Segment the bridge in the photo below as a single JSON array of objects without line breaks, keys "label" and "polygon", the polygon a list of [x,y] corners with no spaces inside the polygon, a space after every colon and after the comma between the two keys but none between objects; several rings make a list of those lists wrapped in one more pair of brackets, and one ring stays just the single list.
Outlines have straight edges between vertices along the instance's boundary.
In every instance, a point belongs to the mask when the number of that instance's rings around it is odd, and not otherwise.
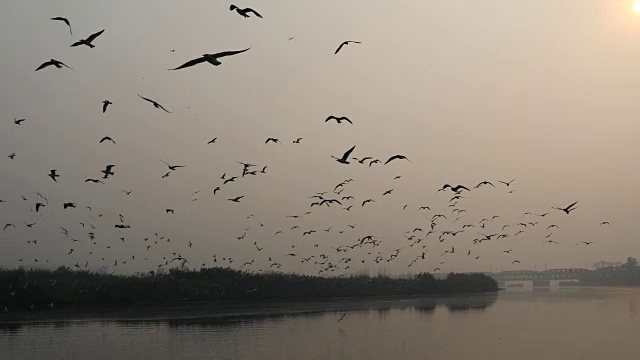
[{"label": "bridge", "polygon": [[551,269],[542,271],[528,270],[503,271],[496,273],[487,273],[487,275],[495,279],[501,287],[520,286],[530,287],[537,286],[544,286],[557,287],[562,285],[571,283],[575,284],[579,284],[581,278],[591,270],[580,268],[564,268],[562,269]]},{"label": "bridge", "polygon": [[[559,269],[551,269],[542,271],[530,270],[520,270],[493,272],[487,272],[481,273],[496,280],[501,287],[520,286],[532,287],[533,286],[558,286],[569,283],[579,284],[584,275],[588,274],[591,270],[580,268],[563,268]],[[447,274],[441,273],[433,275],[437,278],[445,278]]]}]

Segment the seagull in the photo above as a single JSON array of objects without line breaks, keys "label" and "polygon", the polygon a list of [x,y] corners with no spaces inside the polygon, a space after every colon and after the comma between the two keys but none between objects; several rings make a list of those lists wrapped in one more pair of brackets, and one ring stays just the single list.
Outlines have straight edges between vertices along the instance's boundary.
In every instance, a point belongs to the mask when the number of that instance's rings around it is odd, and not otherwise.
[{"label": "seagull", "polygon": [[86,179],[84,182],[100,183],[103,184],[105,183],[101,181],[101,180],[89,178],[90,179]]},{"label": "seagull", "polygon": [[334,55],[338,53],[342,48],[344,46],[349,44],[350,43],[355,43],[359,44],[362,42],[358,41],[343,41],[336,50],[334,54]]},{"label": "seagull", "polygon": [[36,212],[40,212],[39,211],[40,208],[45,206],[45,204],[41,203],[36,203],[35,208],[36,206]]},{"label": "seagull", "polygon": [[104,114],[107,110],[107,108],[108,106],[113,104],[112,102],[108,100],[105,100],[101,103],[103,103],[103,112]]},{"label": "seagull", "polygon": [[208,142],[206,143],[209,144],[214,144],[216,142],[217,138],[216,136],[215,138],[214,138]]},{"label": "seagull", "polygon": [[60,177],[61,176],[57,174],[57,170],[53,169],[54,170],[50,170],[50,174],[48,176],[55,182],[57,182],[56,178]]},{"label": "seagull", "polygon": [[596,241],[587,242],[589,241],[582,241],[582,243],[588,246],[589,245],[594,243]]},{"label": "seagull", "polygon": [[364,207],[365,204],[366,206],[366,204],[371,202],[375,202],[374,200],[370,199],[363,201],[362,205],[360,206]]},{"label": "seagull", "polygon": [[600,225],[600,226],[605,225],[609,225],[611,224],[607,221],[603,221],[605,222],[601,222]]},{"label": "seagull", "polygon": [[552,240],[548,240],[543,242],[544,243],[551,243],[560,244],[556,241]]},{"label": "seagull", "polygon": [[78,204],[69,202],[68,203],[64,203],[63,206],[64,209],[71,208],[76,208],[76,205]]},{"label": "seagull", "polygon": [[394,190],[395,189],[391,189],[386,191],[383,193],[383,197],[385,195],[391,194]]},{"label": "seagull", "polygon": [[370,167],[375,163],[381,163],[381,161],[377,159],[374,159],[376,160],[372,160],[369,164],[369,168]]},{"label": "seagull", "polygon": [[227,51],[214,54],[205,54],[198,58],[189,61],[177,67],[172,69],[167,70],[177,70],[186,68],[191,67],[204,62],[208,62],[214,66],[218,66],[222,64],[218,59],[224,57],[239,54],[247,51],[251,48],[247,48],[247,49],[235,51]]},{"label": "seagull", "polygon": [[462,185],[452,186],[448,184],[446,184],[439,190],[444,190],[448,188],[449,188],[454,192],[460,192],[461,190],[465,190],[470,191],[468,188]]},{"label": "seagull", "polygon": [[109,176],[115,175],[113,171],[112,172],[114,166],[116,165],[107,165],[104,170],[100,171],[104,174],[103,179],[105,179],[109,178]]},{"label": "seagull", "polygon": [[484,185],[490,185],[495,188],[495,184],[494,186],[491,182],[485,181],[483,181],[481,182],[473,188],[478,188]]},{"label": "seagull", "polygon": [[13,224],[6,224],[3,229],[3,231],[7,229],[9,227],[14,227],[15,229],[15,225]]},{"label": "seagull", "polygon": [[72,68],[60,61],[54,59],[50,59],[50,60],[41,64],[35,71],[38,71],[45,68],[50,66],[54,66],[59,69],[63,67],[63,66],[68,68],[71,69],[73,69]]},{"label": "seagull", "polygon": [[326,122],[328,122],[330,120],[336,120],[337,123],[340,124],[344,121],[349,122],[347,123],[353,124],[353,123],[350,119],[345,116],[337,117],[332,115],[328,117],[327,117],[325,121]]},{"label": "seagull", "polygon": [[337,322],[340,322],[345,318],[346,314],[345,312],[343,315],[342,313],[342,315],[338,320]]},{"label": "seagull", "polygon": [[186,166],[178,165],[171,165],[166,162],[165,163],[162,159],[161,162],[162,162],[166,165],[167,165],[170,170],[173,171],[177,170],[178,168],[182,168]]},{"label": "seagull", "polygon": [[214,195],[218,192],[216,191],[220,191],[220,187],[216,187],[213,191]]},{"label": "seagull", "polygon": [[239,196],[239,197],[227,199],[230,201],[234,202],[239,203],[240,201],[244,196]]},{"label": "seagull", "polygon": [[7,157],[10,158],[12,160],[16,157],[16,153],[15,152],[11,154]]},{"label": "seagull", "polygon": [[282,145],[280,141],[278,140],[280,139],[274,138],[267,138],[265,142],[265,144],[268,144],[270,141],[274,143],[278,143]]},{"label": "seagull", "polygon": [[105,30],[104,29],[100,31],[91,35],[86,39],[80,40],[71,45],[71,47],[76,47],[80,45],[85,45],[91,48],[95,47],[92,43],[96,38],[102,34]]},{"label": "seagull", "polygon": [[234,177],[229,178],[224,181],[223,185],[229,182],[233,182],[238,178],[234,176]]},{"label": "seagull", "polygon": [[304,138],[298,138],[294,141],[293,142],[293,143],[297,144],[301,143],[299,142]]},{"label": "seagull", "polygon": [[99,143],[102,143],[106,141],[110,141],[114,144],[116,144],[116,143],[111,137],[107,136],[106,136],[102,138]]},{"label": "seagull", "polygon": [[168,215],[168,213],[175,214],[175,210],[171,209],[166,209],[165,211]]},{"label": "seagull", "polygon": [[512,261],[512,265],[513,264],[517,263],[520,264],[520,261],[519,260],[516,260]]},{"label": "seagull", "polygon": [[385,165],[394,160],[399,159],[403,159],[409,161],[411,164],[411,162],[406,156],[402,155],[395,155],[391,157],[383,164]]},{"label": "seagull", "polygon": [[18,119],[14,118],[14,124],[18,125],[22,125],[22,122],[26,121],[26,119]]},{"label": "seagull", "polygon": [[164,110],[165,112],[170,113],[172,113],[169,111],[161,105],[155,101],[137,94],[139,97],[147,101],[148,102],[152,103],[155,108]]},{"label": "seagull", "polygon": [[68,19],[63,17],[55,17],[50,19],[51,20],[56,21],[60,21],[64,22],[69,28],[71,36],[72,34],[72,30],[71,25]]},{"label": "seagull", "polygon": [[[262,17],[259,13],[254,10],[250,8],[246,8],[242,9],[239,8],[235,5],[231,5],[230,7],[230,11],[234,11],[234,10],[239,14],[245,18],[249,18],[249,13],[253,13],[256,16],[260,18],[262,18]],[[291,37],[290,41],[292,39]]]},{"label": "seagull", "polygon": [[517,179],[514,179],[508,182],[502,181],[497,181],[499,182],[506,185],[507,187],[511,185],[511,183],[512,183]]},{"label": "seagull", "polygon": [[354,146],[345,152],[341,158],[338,158],[334,156],[331,157],[335,159],[336,159],[337,162],[344,164],[349,164],[349,161],[348,161],[350,154],[354,151],[355,147],[355,144]]},{"label": "seagull", "polygon": [[567,208],[553,207],[553,209],[559,210],[565,212],[568,216],[570,212],[576,209],[576,208],[573,207],[577,204],[578,201],[577,201],[572,204],[566,207]]}]

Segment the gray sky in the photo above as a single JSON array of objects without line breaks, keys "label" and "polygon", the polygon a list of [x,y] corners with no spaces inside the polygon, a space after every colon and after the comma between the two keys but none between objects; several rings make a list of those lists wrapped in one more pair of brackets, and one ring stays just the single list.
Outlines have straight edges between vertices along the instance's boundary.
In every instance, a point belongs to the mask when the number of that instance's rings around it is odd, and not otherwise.
[{"label": "gray sky", "polygon": [[[256,8],[265,18],[241,18],[226,2],[157,0],[151,5],[127,1],[9,1],[0,15],[0,127],[0,164],[4,170],[0,188],[0,223],[17,225],[0,233],[0,266],[32,265],[35,257],[51,266],[89,262],[90,269],[119,263],[117,271],[151,270],[174,251],[184,255],[193,266],[232,256],[234,268],[256,258],[249,270],[268,269],[270,256],[286,271],[317,272],[320,266],[300,263],[300,257],[327,253],[334,264],[344,255],[353,259],[346,273],[363,270],[401,273],[434,270],[479,271],[579,266],[599,260],[618,260],[639,254],[634,219],[640,180],[637,156],[640,152],[637,89],[640,78],[640,15],[627,0],[481,1],[255,1],[236,4]],[[472,245],[478,229],[470,229],[441,243],[435,234],[410,249],[404,232],[419,227],[427,231],[433,214],[447,214],[448,221],[439,221],[436,231],[455,230],[494,215],[501,216],[481,231],[498,234],[504,223],[512,237],[519,221],[541,221],[520,236]],[[346,178],[354,178],[341,195],[355,196],[350,213],[337,206],[309,209],[311,194],[332,188]],[[455,224],[448,203],[452,193],[435,191],[446,183],[472,186],[485,179],[497,185],[468,192],[460,206],[469,212]],[[371,156],[385,161],[391,155],[404,154],[413,162],[395,161],[386,166],[342,165],[330,158],[356,144],[355,157]],[[178,71],[166,71],[202,54],[249,48],[249,52],[222,59],[222,66],[201,65]],[[266,173],[222,186],[221,174],[240,175],[238,160],[268,167]],[[367,234],[380,238],[381,246],[337,254],[330,246],[351,245]],[[86,178],[97,177],[107,164],[115,164],[116,175],[101,185],[83,183]],[[68,45],[104,28],[93,49]],[[74,70],[49,68],[34,73],[34,69],[51,57],[64,62]],[[78,222],[92,223],[88,215],[104,214],[95,224],[96,246]],[[51,204],[39,215],[28,209],[40,200],[34,192],[45,194]],[[137,93],[156,100],[174,113],[166,114],[138,98]],[[405,245],[396,261],[373,263],[378,251],[385,257]],[[568,216],[550,208],[578,201],[579,208]],[[355,125],[323,122],[328,115],[347,115]],[[560,244],[544,244],[547,225],[559,224],[552,238]],[[167,168],[160,160],[187,166],[161,179]],[[63,15],[72,21],[73,37],[64,24],[48,18]],[[123,214],[131,230],[117,231],[118,214]],[[344,47],[337,56],[333,52],[344,39],[364,42]],[[424,244],[429,253],[410,268],[406,267],[420,253]],[[522,217],[525,211],[550,214],[543,218]],[[61,176],[55,184],[46,174],[56,168]],[[109,98],[114,104],[102,115],[101,102]],[[63,202],[78,202],[78,209],[62,210]],[[264,144],[267,137],[278,137],[284,145]],[[118,144],[97,143],[104,136],[111,136]],[[310,211],[314,213],[297,220],[285,217]],[[152,243],[156,232],[172,240]],[[496,183],[517,178],[510,189]],[[67,228],[75,243],[60,233],[60,226]],[[28,119],[22,126],[13,125],[13,117]],[[360,203],[370,197],[377,202],[361,208]],[[245,195],[238,205],[225,199]],[[597,241],[589,246],[575,246],[580,241]],[[440,256],[453,245],[457,253]],[[24,227],[24,221],[38,223],[32,228]],[[433,211],[416,211],[425,204]],[[301,254],[295,258],[283,256],[292,252]],[[145,236],[152,248],[145,252]],[[319,231],[303,237],[304,230]],[[606,219],[612,226],[597,226]],[[265,250],[256,252],[254,241]],[[205,144],[217,136],[217,144]],[[133,190],[128,197],[120,189]],[[213,196],[216,185],[223,189]]]}]

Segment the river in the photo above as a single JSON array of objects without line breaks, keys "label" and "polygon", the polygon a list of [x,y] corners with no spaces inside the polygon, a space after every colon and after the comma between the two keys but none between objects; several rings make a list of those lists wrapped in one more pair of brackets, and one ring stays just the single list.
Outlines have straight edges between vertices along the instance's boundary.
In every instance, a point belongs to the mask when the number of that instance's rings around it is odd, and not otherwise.
[{"label": "river", "polygon": [[155,359],[240,359],[244,360],[287,359],[295,360],[328,359],[490,359],[521,360],[558,359],[640,359],[640,288],[612,288],[568,287],[557,289],[511,289],[494,294],[442,297],[419,297],[396,299],[352,300],[281,304],[266,304],[248,307],[243,305],[220,309],[214,305],[166,309],[147,309],[95,315],[71,316],[67,314],[59,319],[0,324],[0,359]]}]

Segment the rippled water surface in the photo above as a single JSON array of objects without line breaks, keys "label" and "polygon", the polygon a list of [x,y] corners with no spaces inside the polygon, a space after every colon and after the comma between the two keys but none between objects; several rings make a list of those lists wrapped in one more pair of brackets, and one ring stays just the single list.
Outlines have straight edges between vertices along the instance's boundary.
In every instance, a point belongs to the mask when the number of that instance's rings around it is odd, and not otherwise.
[{"label": "rippled water surface", "polygon": [[244,305],[221,309],[214,304],[192,308],[140,310],[94,315],[95,320],[83,315],[81,320],[60,319],[44,322],[0,323],[0,359],[350,359],[581,359],[640,359],[640,288],[563,288],[510,290],[495,294],[453,297],[362,300],[282,304],[265,304],[248,308]]}]

